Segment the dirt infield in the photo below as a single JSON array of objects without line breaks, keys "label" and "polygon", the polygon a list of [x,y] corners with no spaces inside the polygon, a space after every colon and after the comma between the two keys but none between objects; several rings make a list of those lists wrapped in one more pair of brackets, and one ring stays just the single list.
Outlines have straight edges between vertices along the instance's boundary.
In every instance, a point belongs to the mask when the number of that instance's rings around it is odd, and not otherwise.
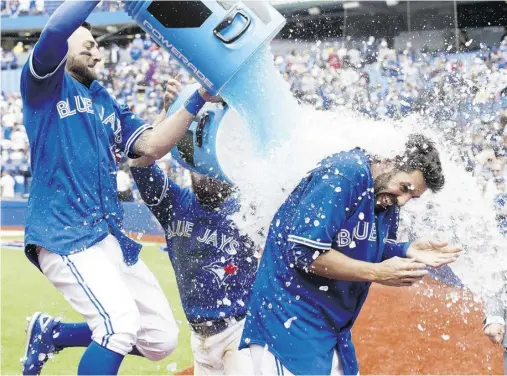
[{"label": "dirt infield", "polygon": [[474,302],[470,293],[443,285],[431,279],[427,279],[423,284],[410,288],[392,288],[374,285],[355,327],[353,333],[362,374],[503,374],[502,357],[502,348],[491,344],[482,332],[483,313],[479,304]]},{"label": "dirt infield", "polygon": [[[480,306],[467,291],[445,286],[429,278],[416,287],[406,288],[391,288],[378,285],[374,285],[353,331],[353,336],[359,360],[361,374],[461,374],[465,375],[492,374],[503,374],[502,359],[502,348],[492,345],[482,332],[482,324],[483,314]],[[179,374],[192,375],[192,369],[188,369]]]}]

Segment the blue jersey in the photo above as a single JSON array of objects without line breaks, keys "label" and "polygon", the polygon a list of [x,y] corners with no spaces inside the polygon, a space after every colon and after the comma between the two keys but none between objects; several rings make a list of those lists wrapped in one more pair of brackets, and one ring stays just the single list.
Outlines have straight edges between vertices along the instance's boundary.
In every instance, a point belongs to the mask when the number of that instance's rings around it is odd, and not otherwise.
[{"label": "blue jersey", "polygon": [[405,257],[407,244],[399,244],[395,242],[398,223],[399,207],[392,207],[376,215],[374,196],[374,184],[367,156],[359,148],[351,151],[334,155],[322,161],[320,165],[304,178],[277,212],[271,224],[266,244],[253,289],[249,310],[240,348],[244,348],[251,344],[268,345],[269,349],[289,371],[295,374],[330,374],[333,354],[337,350],[346,374],[357,374],[358,367],[350,330],[359,313],[368,293],[370,283],[334,280],[319,276],[308,271],[308,266],[323,252],[340,252],[354,259],[376,263],[393,256]]},{"label": "blue jersey", "polygon": [[195,194],[187,189],[182,189],[168,178],[157,165],[146,168],[130,168],[142,197],[164,229],[169,256],[173,265],[183,307],[189,323],[198,323],[228,317],[237,317],[245,315],[247,311],[247,304],[257,268],[257,260],[254,255],[256,249],[249,238],[241,234],[230,218],[239,208],[238,202],[231,196],[217,209],[209,210],[201,206]]},{"label": "blue jersey", "polygon": [[90,247],[112,233],[119,241],[127,263],[136,263],[141,246],[127,237],[122,230],[123,209],[117,197],[116,178],[117,167],[116,154],[124,152],[133,157],[133,145],[141,134],[150,127],[127,108],[119,106],[96,80],[88,88],[72,78],[65,70],[65,58],[53,72],[40,76],[35,71],[33,53],[21,72],[21,89],[25,124],[30,144],[32,177],[25,233],[27,252],[36,263],[32,245],[41,246],[52,252],[63,255],[81,251]]}]

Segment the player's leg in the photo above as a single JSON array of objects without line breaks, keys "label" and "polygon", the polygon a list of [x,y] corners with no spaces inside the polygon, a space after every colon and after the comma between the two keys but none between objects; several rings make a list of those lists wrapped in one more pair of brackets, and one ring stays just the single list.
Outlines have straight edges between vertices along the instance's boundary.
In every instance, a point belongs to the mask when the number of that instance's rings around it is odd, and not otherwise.
[{"label": "player's leg", "polygon": [[[231,322],[229,326],[223,328],[203,325],[201,330],[199,325],[192,330],[191,337],[191,346],[194,357],[194,375],[223,375],[252,374],[240,371],[245,367],[251,370],[251,361],[248,350],[246,358],[236,355],[243,328],[243,322]],[[213,334],[217,329],[218,333]]]},{"label": "player's leg", "polygon": [[72,347],[88,347],[92,341],[92,332],[86,322],[76,323],[72,323],[56,322],[53,328],[53,341],[56,347],[62,349]]},{"label": "player's leg", "polygon": [[[32,316],[27,318],[28,324],[27,328],[28,342],[33,342],[33,337],[44,337],[44,345],[54,350],[44,351],[45,354],[63,350],[69,347],[86,347],[92,342],[92,333],[86,322],[76,323],[64,323],[46,313],[36,312]],[[40,339],[37,343],[43,343]]]},{"label": "player's leg", "polygon": [[209,346],[207,341],[210,337],[206,338],[193,331],[191,333],[191,340],[190,342],[194,360],[194,369],[193,373],[195,376],[206,375],[220,375],[224,374],[222,360],[220,355],[222,352],[216,347]]},{"label": "player's leg", "polygon": [[25,350],[25,354],[21,361],[23,366],[23,374],[27,375],[38,374],[41,370],[44,363],[51,355],[60,351],[68,347],[87,347],[91,342],[92,333],[86,323],[66,324],[45,313],[37,312],[28,318],[27,335],[27,340]]},{"label": "player's leg", "polygon": [[[55,318],[46,313],[36,312],[32,316],[27,318],[28,323],[27,330],[28,343],[34,343],[36,337],[41,338],[33,345],[44,346],[44,349],[40,349],[39,353],[49,354],[59,352],[66,348],[77,347],[88,347],[92,341],[92,332],[86,322],[74,323],[68,323],[62,322],[57,318]],[[134,347],[128,355],[144,356]]]},{"label": "player's leg", "polygon": [[226,337],[220,340],[225,344],[223,352],[224,374],[227,375],[253,375],[252,358],[249,349],[238,350],[244,326],[244,319],[231,325],[224,333]]},{"label": "player's leg", "polygon": [[131,266],[123,265],[121,270],[123,279],[131,294],[136,304],[140,314],[140,328],[135,345],[136,349],[144,356],[150,360],[157,361],[166,357],[175,349],[178,339],[179,329],[166,297],[156,278],[143,261],[139,260],[135,265]]},{"label": "player's leg", "polygon": [[[113,263],[108,255],[112,251],[121,254],[121,250],[113,236],[109,236],[102,241],[85,251],[62,257],[43,249],[39,253],[39,261],[42,271],[50,281],[64,296],[74,309],[83,315],[92,333],[92,341],[81,359],[78,371],[81,374],[116,374],[125,354],[131,351],[137,337],[137,333],[140,327],[140,316],[136,304],[123,280],[118,266]],[[65,327],[70,331],[69,338],[74,332],[71,327]],[[80,325],[75,332],[84,330]]]}]

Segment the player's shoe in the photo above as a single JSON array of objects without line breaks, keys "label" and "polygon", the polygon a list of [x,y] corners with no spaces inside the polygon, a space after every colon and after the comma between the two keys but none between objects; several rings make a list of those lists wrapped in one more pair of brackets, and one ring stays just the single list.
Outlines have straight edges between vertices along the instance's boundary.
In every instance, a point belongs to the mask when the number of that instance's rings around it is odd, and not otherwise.
[{"label": "player's shoe", "polygon": [[28,324],[26,331],[27,335],[27,339],[24,357],[21,359],[22,365],[22,375],[38,375],[40,374],[44,364],[53,354],[58,352],[60,349],[55,346],[53,342],[53,329],[58,320],[45,313],[37,312],[27,318]]}]

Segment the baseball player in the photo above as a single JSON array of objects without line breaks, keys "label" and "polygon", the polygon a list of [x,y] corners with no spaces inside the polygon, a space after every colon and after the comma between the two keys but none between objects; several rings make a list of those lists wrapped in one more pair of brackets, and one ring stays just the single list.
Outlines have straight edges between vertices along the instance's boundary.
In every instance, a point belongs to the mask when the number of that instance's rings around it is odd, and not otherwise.
[{"label": "baseball player", "polygon": [[239,233],[238,229],[230,218],[239,208],[238,200],[231,195],[233,189],[231,185],[193,172],[191,174],[192,190],[181,188],[165,175],[163,171],[148,158],[141,158],[134,161],[131,171],[143,199],[164,229],[169,256],[173,266],[184,311],[191,328],[191,345],[194,357],[194,375],[235,375],[252,373],[250,354],[248,350],[238,351],[239,343],[247,310],[247,305],[258,264],[256,256],[257,249],[249,238]]},{"label": "baseball player", "polygon": [[128,238],[122,229],[123,212],[116,191],[116,156],[122,152],[130,157],[147,156],[156,159],[166,154],[180,138],[209,95],[204,92],[195,92],[178,112],[163,121],[154,129],[130,111],[127,106],[120,106],[96,80],[94,68],[101,58],[97,45],[85,20],[100,1],[69,1],[62,4],[50,18],[22,71],[21,86],[25,124],[31,148],[33,181],[31,187],[26,225],[25,250],[28,257],[63,295],[73,308],[84,316],[86,322],[74,324],[60,323],[47,314],[37,313],[31,317],[27,331],[28,336],[23,365],[23,374],[39,374],[50,353],[66,347],[88,346],[78,366],[78,374],[116,374],[125,355],[132,352],[152,360],[160,360],[172,352],[177,342],[178,328],[168,303],[154,275],[138,257],[141,246]]},{"label": "baseball player", "polygon": [[271,224],[266,244],[254,285],[240,348],[250,347],[255,375],[280,374],[357,374],[359,370],[350,331],[366,298],[371,281],[391,286],[410,286],[427,274],[426,265],[438,266],[452,262],[458,257],[460,249],[446,247],[446,243],[419,240],[412,243],[396,243],[396,236],[398,224],[399,208],[411,199],[419,197],[427,190],[438,191],[445,184],[438,153],[431,141],[420,135],[412,135],[407,143],[405,154],[392,160],[381,160],[359,149],[333,155],[325,159],[301,181],[277,212]]}]

